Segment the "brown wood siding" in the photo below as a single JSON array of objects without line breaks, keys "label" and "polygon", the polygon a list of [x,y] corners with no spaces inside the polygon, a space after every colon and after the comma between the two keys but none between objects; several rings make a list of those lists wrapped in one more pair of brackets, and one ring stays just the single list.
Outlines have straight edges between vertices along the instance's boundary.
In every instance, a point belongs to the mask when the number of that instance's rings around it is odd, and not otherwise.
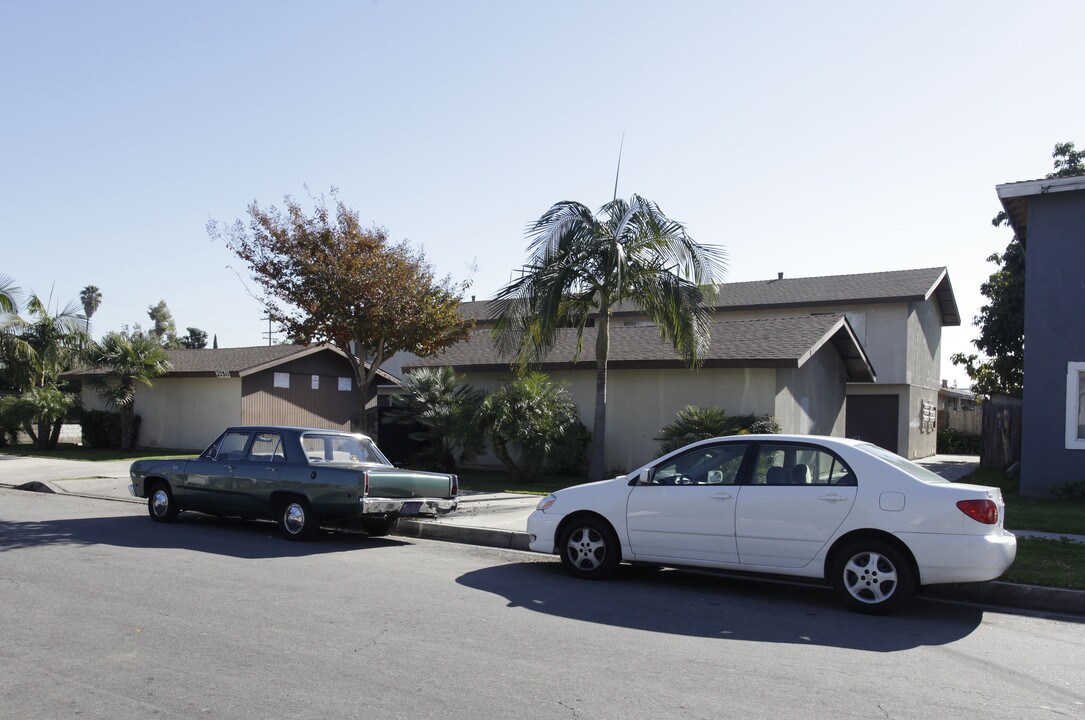
[{"label": "brown wood siding", "polygon": [[[242,424],[266,424],[349,429],[351,416],[360,411],[360,393],[354,380],[348,361],[332,353],[324,353],[308,357],[242,378]],[[290,377],[289,388],[274,387],[275,372],[288,373]],[[351,391],[338,390],[339,377],[351,377]],[[312,389],[312,375],[319,376],[319,388]]]}]

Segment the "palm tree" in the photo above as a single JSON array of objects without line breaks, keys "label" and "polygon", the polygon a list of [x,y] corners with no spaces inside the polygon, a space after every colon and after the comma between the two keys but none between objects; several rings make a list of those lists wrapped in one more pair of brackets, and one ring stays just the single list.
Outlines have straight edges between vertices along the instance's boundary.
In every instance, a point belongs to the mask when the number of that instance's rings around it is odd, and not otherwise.
[{"label": "palm tree", "polygon": [[21,289],[15,286],[13,278],[9,276],[0,274],[0,313],[7,314],[13,314],[17,313]]},{"label": "palm tree", "polygon": [[21,394],[13,410],[23,428],[33,439],[36,447],[44,449],[54,448],[64,419],[75,401],[58,386],[59,374],[73,366],[84,340],[82,316],[77,303],[71,302],[62,310],[50,311],[51,299],[45,300],[33,292],[25,306],[25,315],[18,312],[18,291],[7,277],[0,277],[0,307],[4,313],[0,322],[0,384]]},{"label": "palm tree", "polygon": [[475,416],[482,399],[482,393],[463,382],[463,378],[457,375],[451,367],[423,368],[407,373],[402,382],[402,392],[388,417],[392,422],[415,427],[407,436],[412,440],[422,443],[423,447],[412,460],[429,467],[448,472],[455,471],[458,462],[471,460],[484,449],[484,440],[475,423]]},{"label": "palm tree", "polygon": [[0,364],[5,380],[19,391],[55,384],[60,373],[72,367],[84,342],[83,320],[78,303],[69,302],[64,309],[53,312],[48,309],[52,299],[44,300],[36,293],[31,295],[25,306],[25,315],[14,313],[5,316],[0,331],[2,338]]},{"label": "palm tree", "polygon": [[167,373],[171,368],[166,351],[154,338],[141,334],[128,336],[114,331],[103,336],[101,343],[94,345],[89,354],[89,359],[92,366],[106,370],[105,377],[98,385],[99,396],[111,407],[115,407],[120,414],[122,439],[121,449],[127,451],[132,450],[135,444],[134,421],[134,398],[136,382],[151,387],[154,379]]},{"label": "palm tree", "polygon": [[689,237],[683,224],[667,218],[655,203],[634,195],[629,202],[616,198],[601,208],[597,217],[583,204],[569,201],[558,202],[528,228],[530,258],[521,275],[496,294],[494,341],[503,353],[515,353],[521,367],[541,359],[553,347],[561,329],[576,328],[579,349],[586,327],[593,321],[596,328],[596,396],[589,477],[594,480],[603,478],[606,416],[606,393],[610,317],[614,307],[625,300],[637,304],[660,328],[661,338],[670,341],[680,356],[693,367],[699,364],[709,340],[708,316],[704,300],[713,295],[726,267],[726,255],[721,247],[699,245]]},{"label": "palm tree", "polygon": [[86,332],[89,336],[89,323],[92,316],[100,306],[102,298],[101,292],[96,286],[88,285],[80,292],[80,299],[82,303],[86,320]]}]

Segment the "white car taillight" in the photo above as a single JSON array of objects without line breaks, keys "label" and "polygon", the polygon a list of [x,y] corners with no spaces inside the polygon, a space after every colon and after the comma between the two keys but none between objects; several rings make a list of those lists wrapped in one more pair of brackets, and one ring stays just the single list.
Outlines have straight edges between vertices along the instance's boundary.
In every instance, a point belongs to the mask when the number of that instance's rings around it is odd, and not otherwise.
[{"label": "white car taillight", "polygon": [[974,500],[961,500],[956,503],[957,507],[964,513],[974,520],[983,524],[993,525],[997,523],[998,519],[998,506],[993,500],[987,499],[983,500],[978,499]]},{"label": "white car taillight", "polygon": [[458,476],[455,474],[449,474],[450,482],[450,496],[454,497],[458,496],[459,491],[458,480]]}]

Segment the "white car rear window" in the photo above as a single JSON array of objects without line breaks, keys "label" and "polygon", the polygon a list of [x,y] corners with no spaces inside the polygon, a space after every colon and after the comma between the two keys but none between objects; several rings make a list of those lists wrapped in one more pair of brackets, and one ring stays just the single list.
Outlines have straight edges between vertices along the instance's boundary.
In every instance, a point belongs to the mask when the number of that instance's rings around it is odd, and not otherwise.
[{"label": "white car rear window", "polygon": [[917,479],[926,482],[944,484],[950,482],[922,466],[908,460],[879,446],[868,443],[856,446],[860,450],[877,457],[908,473]]}]

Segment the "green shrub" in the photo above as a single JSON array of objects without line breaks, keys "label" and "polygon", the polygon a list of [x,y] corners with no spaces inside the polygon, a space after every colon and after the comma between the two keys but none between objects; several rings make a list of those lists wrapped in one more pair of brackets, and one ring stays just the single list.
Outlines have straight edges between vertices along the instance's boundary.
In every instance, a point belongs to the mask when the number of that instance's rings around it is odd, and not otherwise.
[{"label": "green shrub", "polygon": [[[102,449],[120,449],[122,440],[120,413],[114,412],[91,410],[82,412],[80,422],[82,433],[82,441],[85,446]],[[142,418],[137,414],[133,419],[134,435],[137,439]]]},{"label": "green shrub", "polygon": [[582,437],[587,431],[580,422],[575,404],[564,386],[552,383],[546,375],[536,372],[517,379],[492,392],[482,402],[477,417],[478,426],[483,429],[496,456],[520,483],[529,483],[546,468],[558,463],[567,468],[579,465],[585,448]]},{"label": "green shrub", "polygon": [[422,467],[451,472],[457,470],[457,463],[470,461],[484,450],[485,438],[478,432],[475,417],[482,400],[482,393],[475,390],[450,368],[424,368],[407,373],[402,383],[403,394],[393,399],[393,408],[386,414],[390,422],[411,428],[407,438],[421,445],[421,449],[411,458],[411,462]]},{"label": "green shrub", "polygon": [[691,443],[710,438],[741,434],[780,434],[781,427],[774,417],[767,415],[752,415],[728,416],[723,408],[688,406],[678,413],[674,422],[662,428],[654,439],[662,443],[656,457],[661,456]]},{"label": "green shrub", "polygon": [[982,436],[967,433],[951,428],[943,428],[937,432],[936,451],[940,454],[963,455],[981,455]]},{"label": "green shrub", "polygon": [[1061,500],[1065,500],[1080,501],[1085,500],[1085,480],[1080,480],[1061,484],[1051,489],[1051,494]]}]

